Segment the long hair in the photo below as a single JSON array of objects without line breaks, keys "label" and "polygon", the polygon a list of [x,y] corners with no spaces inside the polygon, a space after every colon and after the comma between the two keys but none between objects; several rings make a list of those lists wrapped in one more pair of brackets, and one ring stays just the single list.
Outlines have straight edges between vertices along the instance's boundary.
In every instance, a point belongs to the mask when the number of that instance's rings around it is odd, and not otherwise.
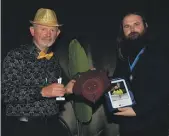
[{"label": "long hair", "polygon": [[123,28],[123,20],[126,16],[133,15],[137,15],[141,17],[144,25],[145,30],[147,31],[147,23],[145,18],[142,13],[138,12],[130,12],[126,14],[125,13],[125,17],[124,15],[120,24],[119,32],[116,40],[117,44],[117,49],[118,57],[123,60],[125,60],[126,59],[123,53],[122,52],[123,45],[122,44],[125,38]]}]

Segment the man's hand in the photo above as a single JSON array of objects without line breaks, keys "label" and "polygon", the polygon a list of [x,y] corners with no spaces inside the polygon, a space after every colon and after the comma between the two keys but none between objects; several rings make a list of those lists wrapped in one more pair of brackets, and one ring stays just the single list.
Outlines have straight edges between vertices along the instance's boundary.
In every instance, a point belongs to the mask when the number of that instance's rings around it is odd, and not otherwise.
[{"label": "man's hand", "polygon": [[73,80],[69,81],[69,82],[66,86],[65,88],[66,92],[66,93],[71,94],[73,93],[73,87],[76,81],[74,80]]},{"label": "man's hand", "polygon": [[64,96],[64,95],[66,92],[66,91],[63,84],[54,83],[52,84],[47,86],[43,88],[42,89],[41,93],[43,97],[51,97]]},{"label": "man's hand", "polygon": [[119,112],[114,113],[114,115],[127,116],[136,116],[136,114],[133,109],[132,107],[126,107],[122,108],[118,108]]}]

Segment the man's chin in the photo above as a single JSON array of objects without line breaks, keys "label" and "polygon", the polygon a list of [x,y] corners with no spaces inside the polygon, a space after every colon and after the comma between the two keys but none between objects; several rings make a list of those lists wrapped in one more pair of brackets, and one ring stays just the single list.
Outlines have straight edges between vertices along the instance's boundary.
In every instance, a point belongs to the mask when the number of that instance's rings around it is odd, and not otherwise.
[{"label": "man's chin", "polygon": [[46,48],[50,48],[48,47],[52,46],[52,43],[47,43],[49,44],[44,44],[42,45]]}]

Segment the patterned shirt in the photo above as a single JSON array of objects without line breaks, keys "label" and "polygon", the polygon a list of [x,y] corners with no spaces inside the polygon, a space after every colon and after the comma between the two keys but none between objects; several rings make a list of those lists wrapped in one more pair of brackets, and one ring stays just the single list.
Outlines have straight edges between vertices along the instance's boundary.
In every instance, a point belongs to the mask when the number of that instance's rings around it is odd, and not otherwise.
[{"label": "patterned shirt", "polygon": [[35,45],[25,45],[18,48],[9,52],[4,60],[3,64],[2,81],[2,99],[6,106],[6,115],[9,116],[49,116],[57,114],[59,109],[57,104],[55,98],[50,98],[42,97],[41,92],[42,88],[47,85],[52,83],[57,82],[57,77],[61,75],[61,69],[59,65],[59,61],[58,57],[54,54],[54,55],[50,60],[44,59],[46,58],[41,59],[37,59],[38,54],[39,50],[37,49]]}]

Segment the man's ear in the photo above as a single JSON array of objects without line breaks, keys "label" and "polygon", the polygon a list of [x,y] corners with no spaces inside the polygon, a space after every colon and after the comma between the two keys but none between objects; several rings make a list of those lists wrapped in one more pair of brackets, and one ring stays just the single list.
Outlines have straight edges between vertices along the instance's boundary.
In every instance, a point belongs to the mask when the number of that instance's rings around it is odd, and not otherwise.
[{"label": "man's ear", "polygon": [[57,33],[57,37],[59,35],[61,31],[59,30],[61,29],[58,29]]},{"label": "man's ear", "polygon": [[34,35],[34,27],[32,26],[28,29],[30,29],[30,32],[33,37]]}]

